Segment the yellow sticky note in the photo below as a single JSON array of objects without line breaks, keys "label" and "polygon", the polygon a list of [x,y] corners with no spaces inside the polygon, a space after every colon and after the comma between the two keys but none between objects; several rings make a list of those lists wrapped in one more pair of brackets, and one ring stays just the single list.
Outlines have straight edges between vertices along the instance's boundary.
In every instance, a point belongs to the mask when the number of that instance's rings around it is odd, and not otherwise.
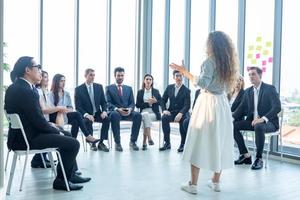
[{"label": "yellow sticky note", "polygon": [[252,59],[253,58],[253,54],[248,54],[247,57],[248,59]]},{"label": "yellow sticky note", "polygon": [[272,45],[272,43],[273,42],[270,41],[266,42],[266,46],[269,47],[273,46]]},{"label": "yellow sticky note", "polygon": [[260,51],[262,48],[262,47],[263,46],[259,45],[256,47],[257,48],[255,49]]},{"label": "yellow sticky note", "polygon": [[257,64],[257,60],[256,59],[252,59],[251,62],[251,64]]},{"label": "yellow sticky note", "polygon": [[269,51],[268,50],[264,50],[263,53],[263,55],[268,55],[269,53]]},{"label": "yellow sticky note", "polygon": [[252,45],[251,44],[248,48],[248,50],[251,50],[249,51],[254,50],[254,46]]},{"label": "yellow sticky note", "polygon": [[256,40],[256,42],[261,42],[262,41],[262,37],[257,37]]}]

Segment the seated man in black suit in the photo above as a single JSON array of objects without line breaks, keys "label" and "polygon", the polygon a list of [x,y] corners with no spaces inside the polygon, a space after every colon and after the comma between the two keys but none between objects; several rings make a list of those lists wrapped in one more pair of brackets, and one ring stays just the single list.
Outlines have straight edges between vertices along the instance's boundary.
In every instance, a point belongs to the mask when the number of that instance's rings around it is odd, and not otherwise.
[{"label": "seated man in black suit", "polygon": [[109,115],[111,123],[112,130],[114,135],[114,139],[116,144],[116,151],[124,151],[121,145],[120,134],[120,120],[132,120],[133,124],[132,125],[131,133],[130,146],[133,150],[138,151],[139,149],[136,143],[138,136],[140,128],[142,117],[140,113],[134,111],[135,105],[134,99],[133,92],[131,87],[123,84],[125,70],[121,66],[114,69],[114,74],[116,82],[117,83],[107,86],[106,90],[106,94],[108,105]]},{"label": "seated man in black suit", "polygon": [[[184,131],[187,133],[188,128],[190,119],[190,115],[187,117],[186,118],[183,122]],[[195,93],[195,96],[192,108],[194,108],[196,101],[200,93],[200,89],[197,89]],[[182,151],[184,150],[183,148]]]},{"label": "seated man in black suit", "polygon": [[[175,84],[168,85],[162,97],[162,125],[164,136],[164,145],[158,150],[163,151],[171,148],[170,137],[170,122],[179,122],[180,126],[181,143],[177,151],[182,152],[183,151],[186,137],[186,132],[183,126],[183,122],[188,115],[189,117],[190,101],[190,91],[182,82],[182,75],[179,71],[173,70],[173,79],[175,80]],[[169,109],[166,108],[166,104],[169,99]]]},{"label": "seated man in black suit", "polygon": [[[109,121],[107,111],[107,103],[105,97],[103,88],[101,84],[94,83],[95,74],[94,70],[89,68],[85,70],[85,74],[86,82],[75,88],[75,106],[77,111],[81,113],[85,120],[86,127],[90,133],[93,133],[93,125],[92,127],[93,122],[98,122],[102,123],[100,143],[99,141],[98,145],[98,149],[107,153],[109,150],[103,142],[103,141],[108,139]],[[91,147],[93,150],[97,150],[97,149],[94,143]]]},{"label": "seated man in black suit", "polygon": [[262,70],[257,67],[249,67],[249,74],[250,80],[253,85],[249,88],[245,90],[244,96],[241,103],[233,114],[233,118],[236,120],[240,119],[245,116],[247,116],[245,120],[234,121],[234,138],[238,146],[240,154],[239,158],[235,162],[236,165],[243,164],[252,164],[251,157],[247,149],[242,135],[240,131],[243,130],[248,130],[255,131],[255,141],[257,149],[256,159],[251,168],[254,170],[261,169],[263,166],[262,156],[265,139],[265,133],[272,132],[276,131],[279,127],[278,114],[281,110],[281,103],[277,92],[275,87],[271,85],[265,83],[261,81],[262,75]]},{"label": "seated man in black suit", "polygon": [[[74,169],[76,157],[80,146],[79,142],[73,138],[60,135],[58,130],[50,125],[45,119],[42,112],[39,102],[39,96],[33,85],[41,79],[40,66],[36,64],[32,57],[21,57],[17,61],[11,74],[12,80],[15,80],[13,84],[8,87],[5,96],[5,109],[7,113],[15,113],[19,115],[26,135],[31,148],[32,149],[36,149],[51,148],[55,147],[59,149],[63,162],[70,190],[78,190],[84,187],[73,183],[81,183],[89,181],[89,178],[81,178],[76,176],[76,178],[72,180],[75,175]],[[16,150],[22,150],[26,149],[26,145],[22,135],[19,129],[13,129],[9,128],[7,145],[9,149]],[[53,189],[66,190],[66,186],[63,177],[60,162],[57,167],[57,176],[53,183]]]}]

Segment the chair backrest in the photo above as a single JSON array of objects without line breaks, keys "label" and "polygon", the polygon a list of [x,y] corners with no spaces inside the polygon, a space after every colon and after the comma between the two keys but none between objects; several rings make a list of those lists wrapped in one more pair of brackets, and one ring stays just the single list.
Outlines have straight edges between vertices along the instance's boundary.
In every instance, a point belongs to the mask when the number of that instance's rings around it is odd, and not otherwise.
[{"label": "chair backrest", "polygon": [[22,123],[18,114],[14,113],[10,114],[6,113],[6,111],[4,111],[5,114],[7,119],[10,124],[12,129],[20,129],[23,136],[24,140],[26,144],[27,150],[31,149],[30,148],[27,138],[27,137],[24,130]]}]

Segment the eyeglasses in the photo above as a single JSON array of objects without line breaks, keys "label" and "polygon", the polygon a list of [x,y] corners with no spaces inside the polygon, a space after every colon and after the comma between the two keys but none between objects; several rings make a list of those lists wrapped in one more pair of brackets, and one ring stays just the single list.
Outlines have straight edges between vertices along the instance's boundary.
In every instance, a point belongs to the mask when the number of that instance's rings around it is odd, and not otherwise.
[{"label": "eyeglasses", "polygon": [[175,77],[179,78],[183,76],[180,74],[175,74]]}]

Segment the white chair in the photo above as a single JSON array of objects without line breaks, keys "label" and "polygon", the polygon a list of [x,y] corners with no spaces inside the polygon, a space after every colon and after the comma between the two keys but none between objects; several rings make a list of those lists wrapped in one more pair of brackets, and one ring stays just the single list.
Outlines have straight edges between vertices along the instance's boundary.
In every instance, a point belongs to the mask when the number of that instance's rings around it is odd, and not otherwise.
[{"label": "white chair", "polygon": [[49,159],[54,173],[56,176],[56,172],[54,163],[53,158],[51,153],[53,152],[57,153],[58,159],[60,163],[64,179],[67,189],[67,191],[70,191],[63,164],[60,153],[59,152],[56,148],[50,148],[35,150],[31,150],[28,141],[21,121],[18,114],[6,114],[6,116],[10,124],[12,129],[20,129],[26,145],[26,150],[13,150],[14,154],[13,161],[11,167],[11,169],[8,184],[6,194],[9,195],[11,190],[12,182],[15,170],[17,158],[19,156],[25,156],[24,167],[23,165],[22,176],[19,191],[22,191],[23,180],[24,178],[28,157],[29,154],[46,153],[48,153]]},{"label": "white chair", "polygon": [[[271,138],[274,136],[278,136],[280,140],[280,150],[281,160],[282,162],[283,152],[283,144],[282,131],[283,117],[283,113],[284,113],[283,109],[278,113],[279,123],[279,129],[274,132],[270,132],[265,134],[265,136],[268,142],[268,148],[266,149],[267,151],[266,157],[266,161],[265,168],[267,168],[268,161],[269,157],[269,154],[271,146]],[[248,144],[248,133],[251,134],[252,139],[253,143],[253,149],[254,153],[256,149],[255,142],[255,132],[253,131],[244,131],[244,135],[245,134],[247,139],[246,140]]]}]

